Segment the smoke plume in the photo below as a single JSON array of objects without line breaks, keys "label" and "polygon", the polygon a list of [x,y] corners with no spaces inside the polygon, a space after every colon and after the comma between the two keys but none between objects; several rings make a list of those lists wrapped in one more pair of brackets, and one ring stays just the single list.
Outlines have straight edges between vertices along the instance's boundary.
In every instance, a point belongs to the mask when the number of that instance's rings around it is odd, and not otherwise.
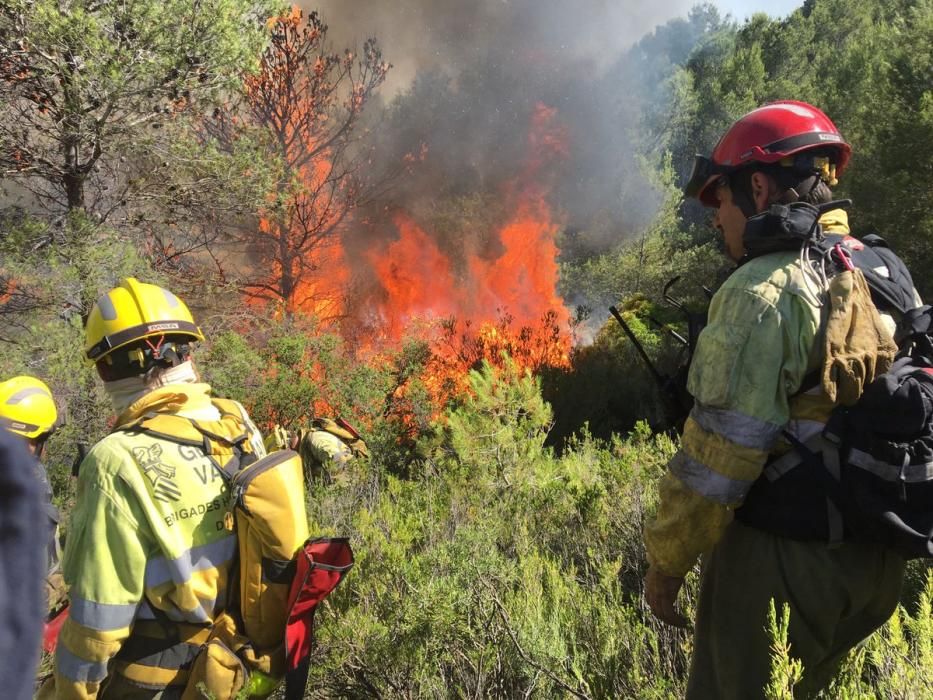
[{"label": "smoke plume", "polygon": [[507,69],[507,63],[525,59],[523,69],[545,74],[567,60],[588,62],[595,70],[605,68],[628,47],[657,25],[686,12],[693,3],[687,0],[660,3],[649,0],[439,0],[393,0],[389,2],[374,0],[320,0],[315,3],[302,3],[306,10],[318,9],[331,26],[333,39],[339,44],[358,44],[369,36],[378,36],[395,68],[387,88],[392,93],[405,89],[419,71],[442,69],[457,72],[492,55]]},{"label": "smoke plume", "polygon": [[[495,270],[498,277],[516,276],[501,267],[511,254],[504,233],[518,226],[530,232],[523,253],[530,268],[554,266],[558,238],[582,256],[606,249],[651,219],[660,197],[644,180],[636,155],[644,146],[633,139],[647,94],[659,89],[660,80],[639,69],[631,47],[655,26],[687,11],[688,1],[661,3],[645,0],[395,0],[391,2],[322,0],[304,9],[318,10],[330,29],[328,36],[334,49],[358,46],[368,37],[376,37],[392,69],[382,91],[385,111],[371,126],[374,170],[408,162],[405,175],[394,179],[385,195],[355,217],[344,243],[357,287],[349,304],[370,307],[401,306],[399,299],[422,299],[418,294],[399,296],[398,289],[413,286],[426,266],[417,260],[394,260],[390,274],[377,263],[392,250],[431,251],[442,258],[453,287],[491,289],[490,281],[476,278],[476,270]],[[489,303],[514,311],[539,284],[526,283],[525,290]],[[531,259],[531,240],[540,241],[540,255],[550,255],[550,261]],[[413,231],[424,237],[422,245],[412,246]],[[391,246],[408,235],[404,245]]]}]

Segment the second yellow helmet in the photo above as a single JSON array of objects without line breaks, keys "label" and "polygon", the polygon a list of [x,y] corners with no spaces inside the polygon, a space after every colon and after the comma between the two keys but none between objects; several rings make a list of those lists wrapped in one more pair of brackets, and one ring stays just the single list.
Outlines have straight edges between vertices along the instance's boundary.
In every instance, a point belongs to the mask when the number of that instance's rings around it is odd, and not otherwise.
[{"label": "second yellow helmet", "polygon": [[15,377],[0,383],[0,426],[10,431],[31,439],[37,438],[53,429],[58,417],[57,408],[50,389],[43,381],[33,377],[24,375]]}]

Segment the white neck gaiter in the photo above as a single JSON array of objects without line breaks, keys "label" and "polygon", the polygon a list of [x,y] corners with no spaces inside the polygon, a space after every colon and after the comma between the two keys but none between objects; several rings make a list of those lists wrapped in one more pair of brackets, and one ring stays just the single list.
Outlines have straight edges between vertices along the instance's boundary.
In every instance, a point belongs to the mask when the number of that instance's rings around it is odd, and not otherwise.
[{"label": "white neck gaiter", "polygon": [[200,379],[191,361],[189,360],[174,367],[166,368],[158,368],[151,372],[149,376],[143,375],[103,383],[112,403],[116,415],[121,415],[125,410],[149,392],[161,387],[171,384],[197,383]]}]

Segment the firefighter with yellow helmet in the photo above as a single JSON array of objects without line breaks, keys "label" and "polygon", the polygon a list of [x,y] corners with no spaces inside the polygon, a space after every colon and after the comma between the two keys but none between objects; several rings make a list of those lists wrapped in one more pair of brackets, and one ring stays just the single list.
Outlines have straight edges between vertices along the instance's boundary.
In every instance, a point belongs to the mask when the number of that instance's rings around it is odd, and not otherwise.
[{"label": "firefighter with yellow helmet", "polygon": [[298,452],[301,458],[306,479],[322,479],[327,483],[344,479],[346,466],[355,459],[369,457],[368,449],[364,440],[354,428],[341,418],[314,417],[307,426],[290,433],[279,425],[275,425],[265,439],[266,450],[270,452],[283,449],[290,449]]},{"label": "firefighter with yellow helmet", "polygon": [[59,567],[60,549],[58,534],[59,512],[52,502],[52,492],[46,469],[41,461],[45,443],[55,429],[58,417],[57,408],[50,389],[44,382],[34,377],[24,375],[15,377],[0,383],[0,427],[21,437],[35,458],[36,475],[39,481],[43,497],[43,502],[49,523],[49,534],[46,557],[46,576],[52,576]]},{"label": "firefighter with yellow helmet", "polygon": [[116,414],[114,431],[93,446],[80,466],[76,500],[63,559],[64,577],[70,588],[71,612],[60,633],[54,665],[54,688],[44,687],[42,696],[62,698],[177,698],[185,688],[189,665],[210,632],[210,624],[224,608],[228,590],[228,572],[236,552],[236,537],[228,528],[229,498],[221,470],[265,455],[261,437],[241,404],[212,397],[210,385],[201,382],[192,360],[192,347],[204,337],[184,302],[162,287],[127,278],[94,303],[87,320],[85,354],[95,364]]}]

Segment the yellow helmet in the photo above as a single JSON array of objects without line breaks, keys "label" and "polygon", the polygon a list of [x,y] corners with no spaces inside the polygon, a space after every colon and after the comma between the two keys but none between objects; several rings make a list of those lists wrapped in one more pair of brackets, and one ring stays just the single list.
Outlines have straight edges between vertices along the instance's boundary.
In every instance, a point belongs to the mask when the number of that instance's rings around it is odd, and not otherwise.
[{"label": "yellow helmet", "polygon": [[129,277],[122,280],[119,285],[97,300],[90,312],[85,329],[85,351],[87,359],[97,362],[107,357],[115,350],[148,338],[160,336],[186,336],[201,342],[204,337],[184,302],[169,291],[156,285],[140,282],[134,278]]},{"label": "yellow helmet", "polygon": [[28,376],[18,376],[0,383],[0,426],[29,439],[35,439],[52,430],[58,418],[58,412],[49,387],[39,379]]}]

